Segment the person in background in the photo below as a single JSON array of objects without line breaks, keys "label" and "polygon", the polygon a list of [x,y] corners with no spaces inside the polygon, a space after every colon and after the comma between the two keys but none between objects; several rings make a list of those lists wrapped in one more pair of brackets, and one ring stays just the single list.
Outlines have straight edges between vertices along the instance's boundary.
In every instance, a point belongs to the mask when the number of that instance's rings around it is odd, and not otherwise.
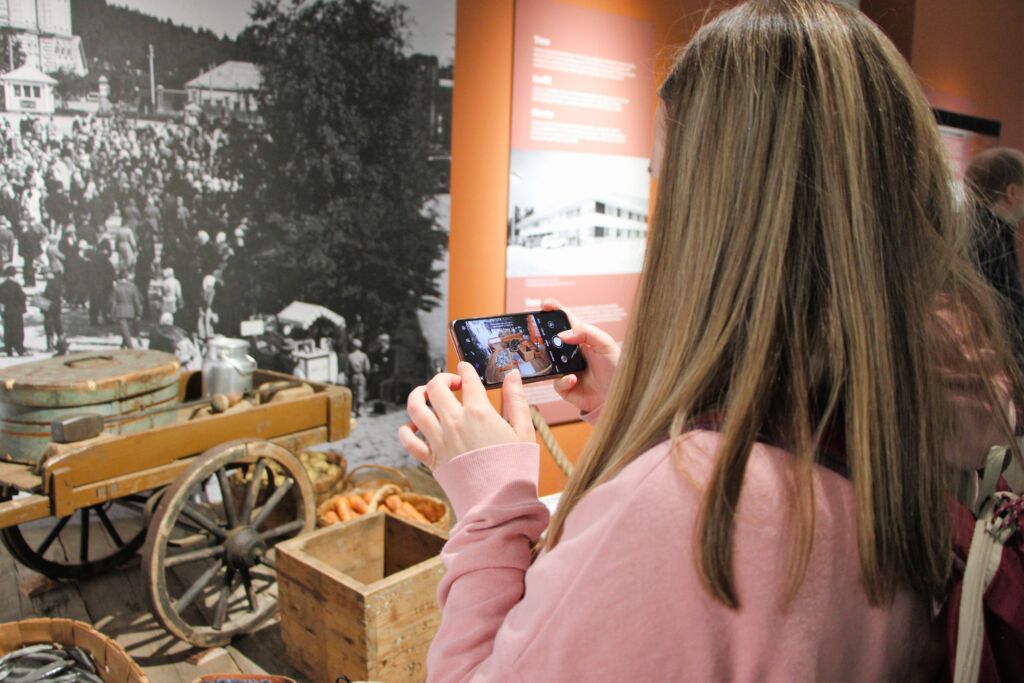
[{"label": "person in background", "polygon": [[19,250],[23,260],[22,275],[25,288],[36,286],[35,263],[42,253],[42,242],[46,233],[41,224],[30,224],[29,219],[22,219],[19,223]]},{"label": "person in background", "polygon": [[10,221],[4,216],[0,215],[0,264],[6,264],[12,261],[14,257],[16,238],[11,226]]},{"label": "person in background", "polygon": [[89,253],[88,270],[88,292],[90,325],[96,326],[110,322],[110,306],[111,296],[116,278],[116,272],[111,260],[111,249],[107,240],[103,240]]},{"label": "person in background", "polygon": [[196,234],[194,245],[197,263],[201,272],[207,274],[215,273],[219,269],[220,261],[216,245],[211,241],[209,233],[204,230],[200,230]]},{"label": "person in background", "polygon": [[85,239],[77,240],[74,251],[66,256],[66,265],[67,297],[69,305],[74,308],[81,308],[87,306],[90,283],[89,279],[90,273],[90,255],[93,249]]},{"label": "person in background", "polygon": [[166,314],[171,315],[173,321],[174,317],[184,304],[181,283],[175,276],[174,270],[170,267],[165,267],[162,272],[161,291],[161,304],[160,306],[161,318]]},{"label": "person in background", "polygon": [[[819,0],[750,0],[717,15],[697,32],[660,87],[665,123],[657,196],[633,317],[621,349],[610,335],[571,316],[564,342],[580,346],[589,368],[558,379],[553,387],[596,425],[551,518],[537,495],[540,454],[521,377],[514,369],[503,380],[503,416],[495,411],[474,368],[466,362],[413,390],[399,438],[408,452],[432,468],[459,519],[440,555],[447,569],[437,589],[442,621],[428,653],[427,681],[934,681],[945,663],[945,633],[932,625],[933,605],[945,602],[954,577],[951,499],[958,470],[977,470],[993,445],[1013,443],[1011,396],[1021,396],[1021,384],[992,291],[969,259],[967,217],[929,104],[907,62],[875,25],[847,5]],[[983,407],[969,423],[960,409],[960,399],[976,399]]]},{"label": "person in background", "polygon": [[353,338],[350,343],[352,349],[347,356],[347,369],[349,386],[353,394],[353,413],[356,417],[360,417],[366,401],[367,376],[371,369],[371,362],[368,356],[362,350],[362,340]]},{"label": "person in background", "polygon": [[[121,348],[126,349],[136,348],[136,340],[139,336],[139,321],[143,313],[143,305],[141,296],[127,269],[122,269],[112,289],[110,303],[111,316],[118,324],[122,337]],[[141,346],[141,338],[138,345]]]},{"label": "person in background", "polygon": [[148,320],[150,313],[150,302],[148,294],[150,290],[150,283],[153,277],[156,258],[156,236],[151,228],[151,224],[146,220],[141,220],[137,226],[137,258],[134,271],[134,281],[143,295],[144,315]]},{"label": "person in background", "polygon": [[372,370],[370,386],[372,393],[371,398],[383,400],[393,400],[394,380],[396,368],[395,350],[391,347],[390,335],[383,333],[378,336],[376,344],[370,355]]},{"label": "person in background", "polygon": [[972,160],[966,172],[966,182],[973,191],[976,204],[973,243],[977,261],[981,271],[1004,300],[1003,310],[1005,323],[1009,330],[1018,362],[1024,367],[1024,285],[1021,280],[1016,242],[1016,227],[1024,218],[1024,151],[1008,148],[997,148],[983,151]]},{"label": "person in background", "polygon": [[66,271],[65,264],[65,256],[60,247],[60,238],[56,235],[50,235],[43,238],[43,242],[47,268],[60,276],[64,276]]},{"label": "person in background", "polygon": [[16,353],[20,356],[24,356],[26,352],[24,344],[24,314],[26,310],[26,297],[24,291],[15,279],[17,271],[14,265],[7,265],[3,269],[0,279],[0,309],[2,316],[4,331],[4,351],[8,356],[12,356]]},{"label": "person in background", "polygon": [[126,223],[117,228],[116,237],[118,260],[118,268],[124,270],[129,273],[133,273],[136,264],[138,252],[138,246],[134,230],[129,224]]},{"label": "person in background", "polygon": [[55,351],[62,353],[62,347],[65,341],[62,314],[64,299],[64,272],[60,260],[56,259],[51,266],[43,271],[47,282],[42,294],[43,299],[46,303],[43,307],[43,315],[44,331],[46,338],[46,351]]},{"label": "person in background", "polygon": [[149,349],[171,353],[179,359],[183,370],[191,370],[200,369],[202,365],[202,359],[198,349],[185,330],[175,325],[172,313],[163,312],[160,316],[158,325],[153,331],[150,337]]},{"label": "person in background", "polygon": [[198,338],[205,343],[216,334],[214,326],[219,320],[219,316],[214,312],[213,308],[216,292],[217,281],[214,275],[204,275],[202,282],[197,327]]}]

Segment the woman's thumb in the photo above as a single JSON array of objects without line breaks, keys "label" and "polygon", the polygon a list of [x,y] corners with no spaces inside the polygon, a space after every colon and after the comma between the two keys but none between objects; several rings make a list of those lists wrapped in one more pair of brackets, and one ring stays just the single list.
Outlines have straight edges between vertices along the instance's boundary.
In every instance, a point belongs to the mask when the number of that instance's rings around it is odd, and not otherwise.
[{"label": "woman's thumb", "polygon": [[558,335],[564,343],[576,345],[587,345],[598,353],[607,353],[618,348],[613,337],[594,325],[583,323]]},{"label": "woman's thumb", "polygon": [[529,406],[526,398],[521,376],[518,370],[514,370],[505,377],[502,387],[502,401],[503,415],[520,438],[525,441],[534,441],[534,430]]}]

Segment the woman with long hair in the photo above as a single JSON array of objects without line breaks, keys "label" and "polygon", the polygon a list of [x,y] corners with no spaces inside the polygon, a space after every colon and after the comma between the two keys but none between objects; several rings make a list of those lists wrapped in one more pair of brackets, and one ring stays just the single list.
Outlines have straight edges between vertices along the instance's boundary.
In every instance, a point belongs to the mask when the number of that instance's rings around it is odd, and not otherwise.
[{"label": "woman with long hair", "polygon": [[887,680],[927,678],[941,662],[942,645],[931,629],[932,601],[943,599],[952,572],[949,503],[958,470],[980,466],[990,445],[1012,440],[1012,418],[1005,406],[1016,380],[993,297],[968,260],[967,223],[931,112],[908,66],[880,31],[857,11],[822,0],[752,0],[720,15],[701,29],[682,53],[661,90],[665,119],[657,198],[633,320],[621,353],[608,336],[592,326],[575,324],[564,341],[581,344],[590,364],[585,374],[560,378],[555,388],[597,425],[551,520],[536,496],[539,454],[520,380],[514,372],[503,383],[505,419],[492,409],[474,369],[466,364],[412,392],[400,438],[411,454],[433,467],[460,520],[442,554],[448,571],[439,590],[443,618],[427,662],[431,680]]}]

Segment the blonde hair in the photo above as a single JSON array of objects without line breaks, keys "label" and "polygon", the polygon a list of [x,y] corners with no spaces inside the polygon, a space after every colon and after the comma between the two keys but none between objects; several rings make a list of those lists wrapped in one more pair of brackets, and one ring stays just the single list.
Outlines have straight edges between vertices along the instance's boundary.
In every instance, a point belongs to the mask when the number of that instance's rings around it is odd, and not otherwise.
[{"label": "blonde hair", "polygon": [[[721,417],[722,442],[704,495],[695,535],[697,569],[709,593],[727,606],[739,608],[731,567],[734,519],[752,446],[762,429],[779,435],[794,457],[792,497],[796,531],[790,559],[790,598],[796,593],[806,571],[814,529],[812,472],[826,431],[839,432],[853,488],[862,582],[873,605],[889,600],[901,585],[929,595],[941,595],[948,578],[951,545],[948,521],[949,468],[943,458],[944,446],[957,430],[940,371],[954,341],[940,308],[969,348],[992,349],[999,359],[1008,357],[992,295],[966,258],[967,226],[932,115],[911,71],[890,42],[861,13],[820,0],[755,0],[730,10],[702,28],[680,56],[663,90],[668,119],[664,161],[634,317],[600,422],[564,494],[548,534],[548,549],[557,546],[568,514],[589,490],[610,479],[656,442],[680,437],[698,417],[712,412]],[[984,392],[994,408],[997,394],[987,379]],[[1002,427],[1011,434],[1005,415],[999,412]],[[982,378],[993,370],[973,367]]]}]

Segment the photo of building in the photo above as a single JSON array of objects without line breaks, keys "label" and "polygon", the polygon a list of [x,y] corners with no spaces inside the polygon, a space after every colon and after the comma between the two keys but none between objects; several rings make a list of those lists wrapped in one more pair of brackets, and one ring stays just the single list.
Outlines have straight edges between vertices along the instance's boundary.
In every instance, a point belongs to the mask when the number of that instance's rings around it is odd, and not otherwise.
[{"label": "photo of building", "polygon": [[258,67],[251,62],[235,61],[227,61],[185,83],[189,104],[196,105],[204,109],[228,112],[256,112],[256,95],[260,87],[261,79]]},{"label": "photo of building", "polygon": [[645,240],[647,232],[647,209],[626,198],[607,200],[587,199],[541,214],[531,212],[512,224],[512,243],[530,247],[553,248],[567,246],[582,246],[604,241]]},{"label": "photo of building", "polygon": [[[81,39],[72,32],[71,0],[0,0],[0,29],[11,34],[20,46],[26,58],[26,63],[48,73],[63,71],[83,77],[87,72],[85,53]],[[0,57],[12,62],[9,55],[4,55]]]},{"label": "photo of building", "polygon": [[535,150],[512,150],[510,161],[508,240],[506,274],[511,277],[615,274],[640,272],[647,235],[649,179],[646,158]]},{"label": "photo of building", "polygon": [[53,88],[57,81],[33,66],[26,64],[10,72],[0,75],[0,83],[3,89],[3,110],[9,112],[44,114],[54,113],[54,101]]}]

